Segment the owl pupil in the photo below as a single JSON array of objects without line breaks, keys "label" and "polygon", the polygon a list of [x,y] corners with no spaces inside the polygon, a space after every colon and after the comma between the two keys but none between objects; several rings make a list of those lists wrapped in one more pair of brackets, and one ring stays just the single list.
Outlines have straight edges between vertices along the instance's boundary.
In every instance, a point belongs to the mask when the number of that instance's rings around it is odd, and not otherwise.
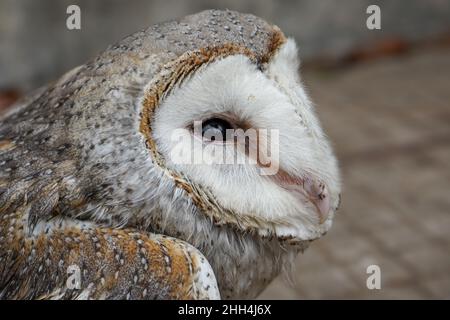
[{"label": "owl pupil", "polygon": [[226,139],[226,130],[228,129],[232,129],[232,127],[230,123],[222,119],[217,118],[213,118],[203,122],[202,129],[202,135],[205,140],[214,141],[217,139],[221,141],[225,141]]}]

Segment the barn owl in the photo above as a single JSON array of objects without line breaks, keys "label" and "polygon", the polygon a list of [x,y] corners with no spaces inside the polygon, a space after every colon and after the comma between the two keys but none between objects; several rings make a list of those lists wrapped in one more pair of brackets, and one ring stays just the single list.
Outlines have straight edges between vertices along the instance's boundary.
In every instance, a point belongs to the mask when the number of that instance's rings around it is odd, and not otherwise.
[{"label": "barn owl", "polygon": [[[106,50],[93,60],[68,72],[57,81],[27,97],[0,119],[0,297],[12,299],[207,299],[254,298],[282,271],[291,264],[296,254],[329,230],[340,199],[340,182],[337,161],[300,80],[296,44],[276,27],[252,15],[228,11],[211,10],[188,16],[180,20],[158,24],[129,36]],[[269,129],[277,133],[277,171],[263,175],[260,162],[232,164],[178,161],[170,154],[176,146],[184,150],[213,145],[206,154],[225,148],[238,149],[236,144],[226,140],[225,131],[238,128]],[[175,139],[172,133],[179,129],[182,134],[193,137],[194,144]],[[211,131],[225,140],[207,138],[204,132]],[[192,130],[195,121],[203,126],[199,133]],[[240,157],[248,156],[241,148]],[[257,145],[267,139],[257,139]]]}]

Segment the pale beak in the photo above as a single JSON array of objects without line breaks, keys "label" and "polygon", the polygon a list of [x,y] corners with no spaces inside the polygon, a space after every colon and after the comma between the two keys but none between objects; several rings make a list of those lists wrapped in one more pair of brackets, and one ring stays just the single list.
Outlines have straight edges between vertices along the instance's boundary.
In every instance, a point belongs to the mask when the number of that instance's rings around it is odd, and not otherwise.
[{"label": "pale beak", "polygon": [[273,177],[278,184],[285,189],[298,195],[304,201],[310,202],[315,207],[319,220],[319,224],[323,224],[329,216],[331,207],[329,190],[323,182],[315,179],[294,177],[282,171]]},{"label": "pale beak", "polygon": [[303,183],[304,189],[310,202],[313,203],[317,210],[319,217],[319,223],[321,224],[325,222],[329,216],[331,204],[330,203],[330,197],[328,189],[325,184],[319,181],[309,180],[311,179],[305,179]]}]

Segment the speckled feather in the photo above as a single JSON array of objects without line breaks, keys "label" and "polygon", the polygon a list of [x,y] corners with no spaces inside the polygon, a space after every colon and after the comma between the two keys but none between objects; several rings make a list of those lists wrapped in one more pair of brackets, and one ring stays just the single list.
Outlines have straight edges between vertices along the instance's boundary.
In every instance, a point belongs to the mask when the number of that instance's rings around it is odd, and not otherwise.
[{"label": "speckled feather", "polygon": [[[163,299],[218,298],[217,280],[222,298],[247,298],[256,296],[280,271],[284,264],[307,246],[308,241],[291,245],[270,236],[263,238],[253,231],[266,223],[257,219],[241,221],[218,205],[208,190],[166,167],[151,136],[151,123],[154,110],[171,90],[201,67],[218,58],[238,53],[246,55],[262,69],[285,40],[279,29],[254,16],[228,11],[213,10],[186,17],[182,20],[158,24],[130,36],[109,48],[93,60],[69,72],[56,82],[30,96],[0,121],[0,298],[54,298]],[[67,267],[73,264],[79,265],[82,271],[82,289],[66,289]],[[210,264],[215,274],[209,274]]]}]

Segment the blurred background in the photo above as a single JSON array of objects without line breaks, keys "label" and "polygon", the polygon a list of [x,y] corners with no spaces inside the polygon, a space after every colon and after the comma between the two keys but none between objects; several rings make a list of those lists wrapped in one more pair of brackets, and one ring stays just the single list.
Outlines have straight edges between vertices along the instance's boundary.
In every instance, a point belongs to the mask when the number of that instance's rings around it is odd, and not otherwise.
[{"label": "blurred background", "polygon": [[[299,256],[292,281],[286,282],[280,276],[260,296],[269,299],[309,299],[324,298],[347,299],[409,299],[450,298],[450,0],[394,1],[347,0],[288,0],[284,1],[264,0],[181,1],[165,0],[69,0],[0,0],[0,112],[24,94],[56,79],[66,71],[84,62],[123,37],[152,24],[210,8],[229,9],[256,14],[279,26],[287,34],[297,39],[302,59],[302,77],[317,107],[318,115],[333,143],[341,165],[344,185],[342,205],[331,231],[323,238],[314,242],[304,254]],[[81,30],[66,30],[66,7],[75,3],[81,7]],[[381,30],[368,30],[366,26],[366,9],[372,3],[381,7]],[[366,268],[374,263],[381,268],[381,290],[368,290]]]}]

